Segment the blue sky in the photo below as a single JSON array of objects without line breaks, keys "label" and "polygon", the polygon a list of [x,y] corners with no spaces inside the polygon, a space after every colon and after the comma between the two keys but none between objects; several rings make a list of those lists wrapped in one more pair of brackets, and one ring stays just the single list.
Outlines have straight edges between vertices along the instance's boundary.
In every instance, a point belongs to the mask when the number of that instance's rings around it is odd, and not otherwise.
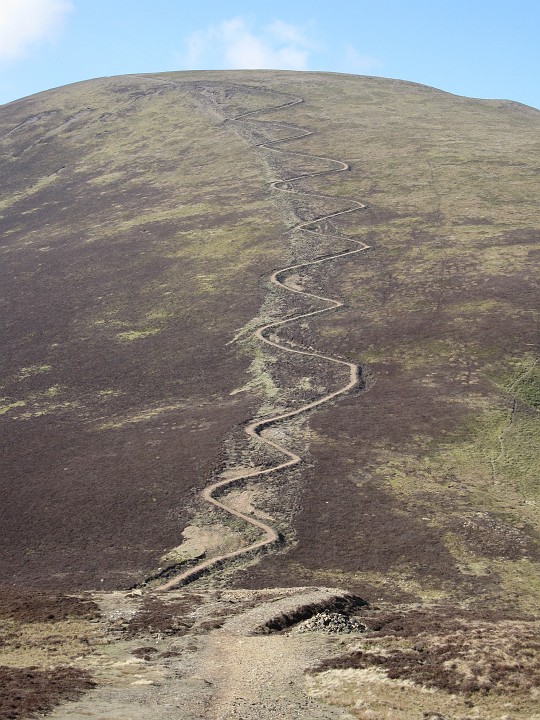
[{"label": "blue sky", "polygon": [[266,67],[345,72],[397,78],[423,83],[454,93],[475,97],[512,99],[540,108],[540,0],[336,0],[323,2],[298,0],[265,2],[229,0],[0,0],[0,103],[57,86],[86,79],[117,74],[193,69],[213,69]]}]

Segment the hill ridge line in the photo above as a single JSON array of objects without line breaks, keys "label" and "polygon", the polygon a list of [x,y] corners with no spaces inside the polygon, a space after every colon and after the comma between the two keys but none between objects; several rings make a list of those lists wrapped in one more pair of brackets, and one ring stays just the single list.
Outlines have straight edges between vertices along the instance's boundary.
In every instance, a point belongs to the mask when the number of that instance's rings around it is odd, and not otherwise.
[{"label": "hill ridge line", "polygon": [[[280,534],[273,526],[233,508],[215,498],[213,493],[240,481],[264,476],[301,463],[302,457],[276,442],[262,436],[262,431],[272,425],[304,413],[350,391],[359,384],[360,374],[358,364],[313,351],[293,349],[267,336],[269,331],[300,320],[336,310],[344,306],[343,302],[288,286],[282,281],[289,272],[364,252],[371,247],[365,243],[336,233],[317,232],[313,226],[335,217],[366,209],[366,205],[356,200],[341,197],[353,206],[294,225],[289,232],[299,231],[329,238],[338,238],[361,246],[350,250],[344,251],[313,260],[295,264],[275,270],[269,277],[270,282],[282,289],[329,304],[325,307],[264,324],[252,332],[252,336],[268,345],[289,353],[317,358],[349,368],[349,381],[340,388],[298,408],[269,417],[251,421],[244,429],[247,435],[273,448],[287,457],[285,461],[264,469],[250,471],[211,483],[201,492],[201,496],[206,502],[262,531],[263,538],[233,551],[207,559],[170,578],[164,583],[154,588],[154,592],[164,592],[192,582],[204,573],[232,559],[263,549],[280,541]],[[286,180],[276,180],[269,182],[272,190],[315,198],[335,200],[333,196],[296,190],[291,188],[291,184],[302,180],[351,170],[349,164],[340,160],[276,147],[276,145],[290,142],[314,135],[314,130],[301,130],[299,134],[254,145],[261,149],[337,164],[337,168],[302,174]],[[243,122],[247,118],[256,114],[276,111],[302,104],[305,99],[298,97],[275,106],[260,108],[240,114],[232,118],[225,118],[225,122]]]}]

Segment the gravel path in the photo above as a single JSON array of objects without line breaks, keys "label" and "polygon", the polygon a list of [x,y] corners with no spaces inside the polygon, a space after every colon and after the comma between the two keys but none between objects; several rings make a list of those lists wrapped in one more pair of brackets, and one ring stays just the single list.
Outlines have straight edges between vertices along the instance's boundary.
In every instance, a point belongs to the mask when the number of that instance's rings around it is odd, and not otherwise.
[{"label": "gravel path", "polygon": [[[258,340],[283,352],[317,358],[348,369],[348,381],[340,388],[298,408],[248,424],[245,429],[247,435],[278,451],[286,457],[284,461],[265,469],[256,469],[236,474],[235,479],[225,478],[213,483],[203,490],[202,497],[208,503],[262,531],[262,538],[236,550],[209,558],[174,576],[155,589],[160,592],[167,591],[187,583],[226,561],[261,549],[279,541],[279,534],[275,527],[259,518],[232,507],[216,497],[224,488],[241,480],[261,477],[298,464],[303,461],[300,456],[262,434],[264,430],[275,424],[307,412],[344,394],[356,387],[359,381],[358,365],[338,358],[311,351],[294,349],[276,339],[273,331],[291,323],[335,310],[343,306],[340,301],[307,292],[298,286],[287,284],[286,280],[299,270],[363,252],[370,248],[364,243],[341,235],[317,232],[314,227],[330,219],[366,208],[361,202],[349,200],[350,206],[342,210],[326,214],[315,219],[298,224],[293,230],[346,241],[357,246],[353,249],[283,268],[272,273],[270,281],[282,289],[324,303],[325,307],[266,324],[255,330],[253,334]],[[275,191],[325,199],[336,200],[332,196],[298,191],[292,187],[296,182],[310,178],[349,171],[350,167],[347,163],[331,158],[287,150],[276,146],[313,135],[313,131],[295,129],[295,134],[281,139],[258,145],[261,149],[320,161],[337,167],[316,172],[305,173],[289,179],[272,181],[271,186]],[[258,113],[265,113],[302,104],[304,99],[297,98],[270,108],[263,108],[245,113],[233,118],[230,122],[244,122]]]},{"label": "gravel path", "polygon": [[[252,634],[263,624],[303,608],[334,607],[351,596],[334,588],[286,588],[269,591],[233,591],[221,594],[220,607],[229,607],[233,613],[221,628],[205,632],[196,629],[184,635],[155,633],[133,637],[118,636],[89,660],[98,686],[77,701],[67,703],[55,709],[49,716],[51,720],[181,720],[275,720],[279,718],[305,720],[351,720],[351,716],[312,697],[307,694],[304,671],[330,655],[341,653],[340,636],[316,632],[287,632],[268,635]],[[112,621],[133,616],[138,601],[120,592],[100,597],[101,612]],[[196,613],[203,618],[215,612],[217,595],[208,592]],[[144,659],[132,652],[141,647],[153,649]],[[167,596],[173,602],[183,597],[180,591]]]}]

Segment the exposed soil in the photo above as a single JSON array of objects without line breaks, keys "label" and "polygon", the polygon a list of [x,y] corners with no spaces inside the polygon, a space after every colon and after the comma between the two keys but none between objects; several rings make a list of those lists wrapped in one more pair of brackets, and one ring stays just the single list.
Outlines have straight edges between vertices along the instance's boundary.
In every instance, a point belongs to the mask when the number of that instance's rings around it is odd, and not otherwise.
[{"label": "exposed soil", "polygon": [[[74,702],[74,694],[55,697],[64,704],[50,711],[52,719],[121,718],[173,720],[180,713],[186,720],[217,719],[239,716],[251,720],[273,720],[277,717],[321,720],[374,717],[389,720],[393,715],[414,720],[438,715],[461,720],[471,716],[470,709],[487,720],[499,720],[506,706],[517,720],[533,718],[538,682],[538,621],[511,611],[507,613],[445,605],[426,606],[390,604],[377,608],[334,588],[295,588],[258,591],[216,591],[207,587],[203,593],[193,593],[187,588],[152,598],[130,593],[101,594],[96,600],[100,601],[102,640],[91,646],[91,654],[79,661],[80,669],[91,674],[96,685],[80,672],[67,676],[61,667],[49,688],[52,692],[73,680],[72,692],[91,690]],[[24,700],[25,692],[37,686],[37,671],[8,671],[11,704]],[[32,714],[21,704],[21,714],[13,717],[27,717]],[[53,678],[51,669],[40,677]]]}]

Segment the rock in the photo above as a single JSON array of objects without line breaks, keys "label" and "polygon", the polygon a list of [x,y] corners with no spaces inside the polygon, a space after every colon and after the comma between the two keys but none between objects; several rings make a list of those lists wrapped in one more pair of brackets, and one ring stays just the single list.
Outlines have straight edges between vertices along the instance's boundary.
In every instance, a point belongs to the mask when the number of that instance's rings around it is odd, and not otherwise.
[{"label": "rock", "polygon": [[343,613],[333,612],[319,612],[298,625],[297,630],[299,633],[316,631],[330,633],[347,634],[353,632],[365,632],[367,629],[366,625],[355,620]]}]

